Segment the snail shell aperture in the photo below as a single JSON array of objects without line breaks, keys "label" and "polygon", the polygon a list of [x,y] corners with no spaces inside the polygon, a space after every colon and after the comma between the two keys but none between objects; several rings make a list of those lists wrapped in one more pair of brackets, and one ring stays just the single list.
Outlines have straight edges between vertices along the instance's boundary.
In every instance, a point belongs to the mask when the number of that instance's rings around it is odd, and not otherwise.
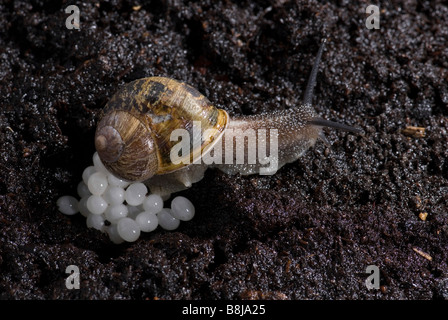
[{"label": "snail shell aperture", "polygon": [[[225,157],[225,146],[230,132],[258,131],[276,129],[278,133],[278,155],[276,159],[279,168],[285,164],[296,160],[320,138],[326,141],[321,127],[330,127],[358,133],[359,129],[320,118],[313,109],[311,103],[319,62],[324,48],[322,43],[312,70],[305,94],[304,103],[297,107],[258,115],[229,117],[226,111],[214,107],[208,99],[188,84],[164,77],[154,77],[139,79],[125,85],[113,96],[104,108],[95,136],[95,146],[104,165],[112,174],[129,181],[144,181],[150,188],[153,193],[165,194],[179,191],[187,188],[202,178],[208,166],[198,161],[201,156],[208,153],[215,148],[222,148],[222,156]],[[176,129],[184,129],[190,134],[191,153],[183,156],[189,160],[174,164],[169,154],[178,141],[172,141],[170,135]],[[261,163],[251,164],[245,163],[219,164],[212,165],[229,174],[249,174],[260,173]],[[198,145],[194,143],[198,138],[202,142]],[[232,153],[231,158],[237,157]]]}]

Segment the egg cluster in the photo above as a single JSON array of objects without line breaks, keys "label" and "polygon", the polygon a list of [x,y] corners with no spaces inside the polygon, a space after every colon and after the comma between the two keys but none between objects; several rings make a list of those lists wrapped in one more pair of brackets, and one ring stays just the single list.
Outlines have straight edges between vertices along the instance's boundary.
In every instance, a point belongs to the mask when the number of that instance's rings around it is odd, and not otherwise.
[{"label": "egg cluster", "polygon": [[171,208],[164,208],[164,203],[162,197],[156,194],[148,194],[148,188],[142,183],[130,183],[113,176],[104,166],[96,152],[93,157],[93,165],[86,168],[82,175],[82,181],[78,185],[77,190],[80,200],[72,196],[62,196],[57,201],[59,211],[67,215],[72,215],[79,212],[86,217],[87,226],[108,234],[112,242],[119,244],[125,241],[132,242],[137,240],[142,232],[152,232],[160,225],[164,230],[175,230],[179,225],[181,220],[186,221],[193,219],[195,211],[193,204],[186,198],[181,196],[175,197],[171,203]]}]

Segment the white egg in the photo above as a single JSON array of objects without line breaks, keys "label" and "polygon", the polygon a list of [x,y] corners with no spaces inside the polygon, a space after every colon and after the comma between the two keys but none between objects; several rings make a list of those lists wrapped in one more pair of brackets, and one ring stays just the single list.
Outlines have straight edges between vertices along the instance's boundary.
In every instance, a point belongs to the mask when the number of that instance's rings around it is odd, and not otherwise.
[{"label": "white egg", "polygon": [[120,179],[116,177],[110,173],[108,175],[108,180],[109,184],[113,186],[117,186],[123,188],[127,188],[125,187],[129,186],[130,182],[128,182],[124,180]]},{"label": "white egg", "polygon": [[105,228],[105,220],[103,216],[104,215],[90,214],[89,214],[86,220],[87,227],[89,228],[93,228],[98,230],[104,232]]},{"label": "white egg", "polygon": [[158,219],[155,213],[145,211],[138,214],[135,220],[138,225],[143,232],[150,232],[156,229],[158,225]]},{"label": "white egg", "polygon": [[83,181],[86,185],[88,184],[88,180],[91,175],[96,172],[96,170],[94,166],[90,166],[83,170],[82,177]]},{"label": "white egg", "polygon": [[117,229],[119,236],[128,242],[133,242],[137,240],[139,238],[140,234],[140,229],[138,225],[135,221],[135,220],[128,218],[123,218],[118,221],[117,225]]},{"label": "white egg", "polygon": [[83,182],[85,181],[81,181],[78,185],[77,188],[77,192],[80,198],[81,198],[92,195],[88,188],[88,186]]},{"label": "white egg", "polygon": [[107,177],[104,173],[100,172],[95,172],[89,177],[87,185],[90,192],[94,195],[101,195],[106,191],[108,184]]},{"label": "white egg", "polygon": [[88,198],[88,199],[86,204],[89,211],[93,214],[100,214],[104,213],[108,206],[107,202],[100,196],[98,195],[93,195]]},{"label": "white egg", "polygon": [[126,190],[125,195],[125,199],[128,204],[135,206],[142,204],[145,199],[145,198],[147,191],[147,187],[142,183],[132,183]]},{"label": "white egg", "polygon": [[109,206],[106,210],[104,215],[107,220],[112,223],[116,223],[121,219],[127,216],[128,214],[128,210],[127,206],[123,204],[113,206]]},{"label": "white egg", "polygon": [[117,226],[116,224],[112,224],[112,225],[107,226],[106,231],[109,236],[110,240],[115,244],[119,244],[124,242],[124,240],[118,233]]},{"label": "white egg", "polygon": [[79,210],[82,215],[87,218],[91,213],[87,207],[87,203],[88,199],[90,196],[85,196],[79,200]]},{"label": "white egg", "polygon": [[111,206],[121,204],[124,202],[125,191],[123,188],[116,186],[108,186],[106,190],[103,195],[103,197]]},{"label": "white egg", "polygon": [[165,207],[162,211],[157,214],[159,226],[160,225],[163,229],[168,230],[173,230],[177,229],[180,223],[180,220],[175,218],[171,215],[171,210]]},{"label": "white egg", "polygon": [[61,196],[57,201],[57,205],[60,212],[67,215],[73,215],[79,212],[79,201],[75,198],[72,196]]},{"label": "white egg", "polygon": [[178,196],[173,199],[171,203],[171,212],[172,216],[180,220],[185,221],[191,220],[194,216],[195,212],[195,208],[191,201],[184,197],[180,196]]},{"label": "white egg", "polygon": [[93,163],[95,168],[97,172],[101,172],[108,176],[109,172],[101,161],[101,160],[97,152],[95,152],[93,156]]},{"label": "white egg", "polygon": [[151,213],[156,213],[160,212],[163,208],[163,201],[161,196],[156,194],[150,194],[143,202],[143,207],[144,211],[153,212]]}]

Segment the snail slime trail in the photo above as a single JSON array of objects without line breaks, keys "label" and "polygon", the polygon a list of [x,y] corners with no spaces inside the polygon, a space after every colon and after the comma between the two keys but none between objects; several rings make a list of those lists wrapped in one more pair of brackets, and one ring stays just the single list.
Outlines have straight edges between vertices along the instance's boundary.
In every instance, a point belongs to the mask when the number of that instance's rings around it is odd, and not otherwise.
[{"label": "snail slime trail", "polygon": [[173,146],[170,152],[170,158],[172,163],[177,165],[202,164],[223,169],[228,165],[233,166],[238,165],[248,167],[244,170],[256,171],[257,166],[260,175],[270,175],[275,174],[278,168],[278,129],[274,129],[258,128],[259,129],[248,128],[244,130],[239,128],[230,128],[226,129],[222,138],[217,140],[210,149],[205,152],[199,147],[216,135],[216,129],[211,129],[201,130],[201,121],[193,121],[192,135],[187,129],[175,129],[171,134],[170,141],[180,141]]}]

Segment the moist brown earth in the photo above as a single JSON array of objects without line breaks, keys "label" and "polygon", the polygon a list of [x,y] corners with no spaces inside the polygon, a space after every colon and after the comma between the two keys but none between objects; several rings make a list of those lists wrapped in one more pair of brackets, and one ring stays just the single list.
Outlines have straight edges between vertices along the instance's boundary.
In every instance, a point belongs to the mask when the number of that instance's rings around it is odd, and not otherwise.
[{"label": "moist brown earth", "polygon": [[[72,2],[58,1],[7,1],[0,3],[0,299],[443,299],[448,299],[448,48],[448,7],[444,1],[385,1],[380,3],[380,29],[366,28],[368,2],[360,1],[152,1],[145,3],[117,0],[76,2],[80,10],[80,30],[66,29],[65,22],[69,15],[64,10]],[[363,128],[364,135],[325,130],[331,146],[319,142],[300,159],[283,167],[273,176],[228,176],[217,170],[207,170],[205,178],[188,190],[176,194],[188,197],[196,206],[196,216],[172,232],[160,230],[142,235],[137,242],[114,245],[106,235],[87,227],[83,216],[65,216],[56,210],[57,197],[74,194],[84,168],[90,165],[94,149],[93,138],[99,111],[121,85],[146,76],[167,76],[189,83],[231,115],[254,114],[299,106],[322,38],[328,38],[313,100],[317,113],[324,118]],[[81,279],[79,291],[65,288],[66,266],[79,266]],[[380,288],[368,290],[365,283],[369,264],[380,269]],[[424,134],[413,131],[411,126],[423,128]]]}]

